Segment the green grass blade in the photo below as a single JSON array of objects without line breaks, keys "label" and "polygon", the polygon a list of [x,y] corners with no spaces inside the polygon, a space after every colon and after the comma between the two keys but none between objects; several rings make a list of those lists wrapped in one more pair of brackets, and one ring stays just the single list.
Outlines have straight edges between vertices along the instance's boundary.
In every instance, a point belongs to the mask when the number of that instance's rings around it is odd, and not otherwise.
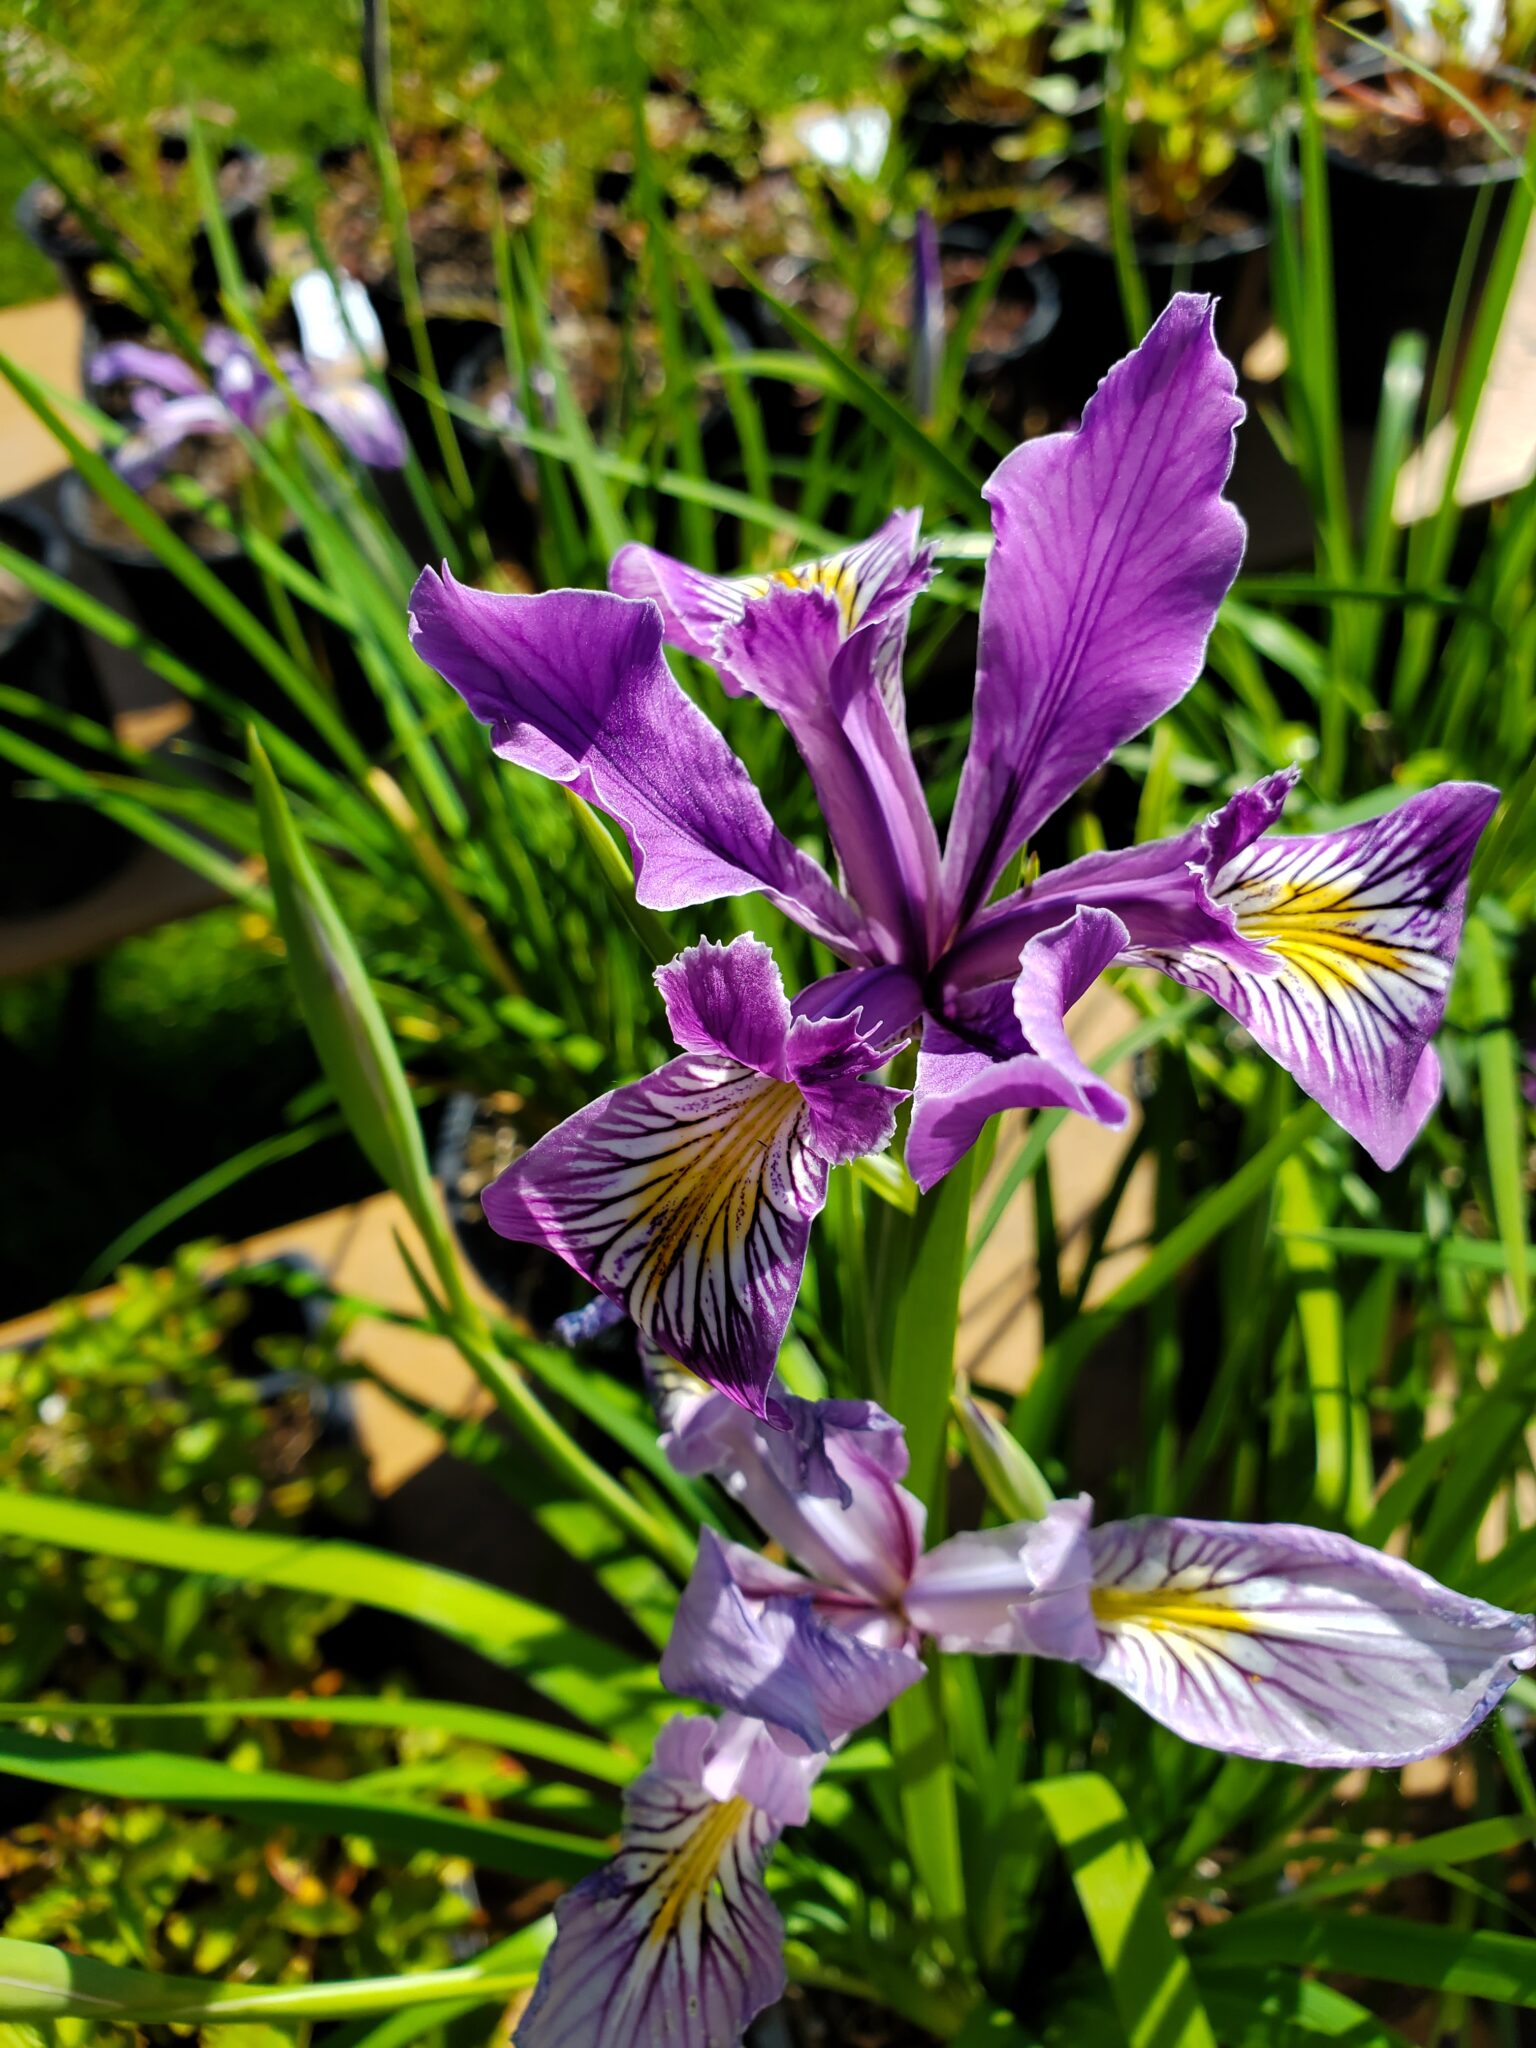
[{"label": "green grass blade", "polygon": [[1190,1966],[1169,1932],[1155,1871],[1117,1790],[1099,1773],[1085,1773],[1042,1781],[1027,1789],[1046,1819],[1064,1857],[1107,1978],[1129,2048],[1218,2048]]},{"label": "green grass blade", "polygon": [[501,2002],[533,1982],[553,1930],[547,1917],[458,1968],[373,1979],[272,1985],[215,1982],[128,1969],[35,1942],[0,1937],[0,2012],[11,2018],[71,2018],[100,2024],[188,2024],[256,2018],[275,2020],[340,2019],[468,1997],[478,2003]]},{"label": "green grass blade", "polygon": [[466,1814],[352,1791],[346,1784],[277,1771],[248,1771],[209,1759],[151,1751],[112,1752],[0,1728],[0,1769],[23,1779],[106,1798],[144,1800],[329,1834],[350,1833],[410,1850],[464,1857],[479,1866],[526,1878],[581,1877],[608,1858],[607,1843],[520,1822],[474,1818]]},{"label": "green grass blade", "polygon": [[429,1729],[486,1744],[619,1787],[626,1786],[639,1766],[639,1759],[627,1750],[527,1717],[455,1702],[411,1697],[308,1696],[286,1695],[278,1697],[209,1697],[194,1701],[139,1702],[39,1701],[0,1702],[0,1721],[94,1722],[243,1719],[389,1729]]},{"label": "green grass blade", "polygon": [[182,1522],[124,1509],[0,1490],[0,1534],[62,1549],[142,1563],[198,1576],[313,1593],[402,1615],[472,1648],[497,1666],[522,1672],[533,1688],[607,1735],[658,1693],[655,1678],[623,1652],[535,1603],[463,1575],[350,1542],[242,1531]]},{"label": "green grass blade", "polygon": [[1195,1937],[1198,1955],[1225,1971],[1277,1964],[1453,1993],[1524,2008],[1536,2007],[1536,1940],[1492,1930],[1451,1928],[1369,1915],[1280,1911],[1245,1915]]},{"label": "green grass blade", "polygon": [[1015,1404],[1010,1425],[1033,1457],[1044,1456],[1076,1374],[1093,1348],[1126,1316],[1173,1282],[1185,1264],[1238,1220],[1251,1204],[1270,1195],[1279,1166],[1313,1136],[1323,1121],[1323,1112],[1310,1103],[1292,1113],[1271,1139],[1223,1184],[1209,1192],[1134,1271],[1099,1306],[1076,1318],[1047,1346],[1033,1382]]}]

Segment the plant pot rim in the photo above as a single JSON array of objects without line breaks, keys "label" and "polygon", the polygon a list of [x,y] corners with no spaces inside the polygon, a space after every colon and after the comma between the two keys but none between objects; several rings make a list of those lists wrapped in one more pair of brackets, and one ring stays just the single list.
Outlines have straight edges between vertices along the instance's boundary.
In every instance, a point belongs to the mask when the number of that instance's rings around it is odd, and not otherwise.
[{"label": "plant pot rim", "polygon": [[[1372,161],[1349,153],[1330,140],[1324,148],[1331,169],[1388,185],[1429,190],[1450,188],[1477,190],[1486,184],[1512,183],[1523,175],[1525,166],[1523,154],[1438,169],[1424,165]],[[1340,75],[1353,81],[1382,76],[1392,67],[1386,55],[1367,51],[1339,68]],[[1536,74],[1515,65],[1491,66],[1485,75],[1523,88],[1528,98],[1536,103]],[[1336,88],[1324,91],[1323,98],[1339,98]]]},{"label": "plant pot rim", "polygon": [[[44,192],[59,190],[50,178],[39,177],[29,182],[15,200],[11,214],[18,228],[39,251],[54,260],[70,255],[77,261],[105,260],[106,253],[90,233],[71,233],[41,219],[38,208]],[[230,196],[223,205],[224,218],[232,226],[241,226],[261,213],[262,196],[244,190]],[[220,169],[234,159],[255,166],[263,162],[263,152],[240,140],[230,140],[222,149],[219,158]]]},{"label": "plant pot rim", "polygon": [[[1204,235],[1193,241],[1135,241],[1135,252],[1138,262],[1170,270],[1182,264],[1213,262],[1228,256],[1248,255],[1268,247],[1272,239],[1270,223],[1256,220],[1244,228]],[[1042,216],[1041,224],[1056,236],[1063,249],[1091,253],[1108,261],[1113,259],[1113,248],[1098,240],[1064,229]]]},{"label": "plant pot rim", "polygon": [[[23,528],[37,543],[35,559],[55,574],[66,575],[68,568],[68,541],[60,525],[39,506],[24,502],[9,502],[0,511],[0,539],[6,538],[6,528]],[[9,628],[0,628],[0,660],[9,655],[32,634],[49,614],[50,609],[45,600],[33,594],[30,608]]]},{"label": "plant pot rim", "polygon": [[[114,568],[131,570],[157,569],[170,577],[175,575],[152,549],[145,547],[127,548],[91,534],[86,523],[85,507],[94,495],[79,471],[72,470],[64,477],[59,490],[60,517],[68,536],[83,550]],[[221,537],[221,547],[211,550],[187,542],[200,561],[212,567],[246,556],[236,534]]]}]

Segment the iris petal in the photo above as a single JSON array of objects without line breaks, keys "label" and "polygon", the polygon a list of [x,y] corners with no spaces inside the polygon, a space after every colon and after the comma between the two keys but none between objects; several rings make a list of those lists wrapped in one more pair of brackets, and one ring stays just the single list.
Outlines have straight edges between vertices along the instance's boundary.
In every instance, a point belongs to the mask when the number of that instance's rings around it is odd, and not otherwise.
[{"label": "iris petal", "polygon": [[[674,1720],[661,1731],[653,1764],[627,1792],[621,1848],[612,1862],[556,1902],[556,1938],[516,2037],[519,2048],[593,2048],[596,2043],[626,2043],[628,2048],[734,2048],[753,2017],[783,1992],[782,1924],[761,1877],[786,1819],[804,1819],[803,1800],[816,1764],[784,1758],[767,1732],[744,1723]],[[777,1811],[753,1802],[767,1790],[792,1795]]]},{"label": "iris petal", "polygon": [[1433,1107],[1439,1087],[1439,1068],[1429,1043],[1443,1015],[1464,916],[1467,875],[1477,840],[1499,798],[1482,784],[1449,784],[1419,795],[1383,817],[1333,833],[1287,838],[1258,838],[1237,847],[1209,879],[1212,899],[1231,914],[1240,940],[1263,949],[1267,972],[1255,973],[1220,948],[1197,946],[1148,955],[1174,979],[1212,994],[1383,1167],[1396,1166]]}]

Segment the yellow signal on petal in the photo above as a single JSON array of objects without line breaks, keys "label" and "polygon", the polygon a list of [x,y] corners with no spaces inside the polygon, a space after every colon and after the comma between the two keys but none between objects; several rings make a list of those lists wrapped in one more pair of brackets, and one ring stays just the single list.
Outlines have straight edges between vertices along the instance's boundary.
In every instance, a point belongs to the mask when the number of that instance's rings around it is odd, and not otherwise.
[{"label": "yellow signal on petal", "polygon": [[713,1805],[689,1836],[686,1845],[659,1875],[652,1889],[660,1895],[648,1938],[656,1946],[668,1940],[687,1904],[704,1900],[714,1882],[728,1844],[752,1812],[748,1801],[738,1796]]},{"label": "yellow signal on petal", "polygon": [[1213,1629],[1252,1634],[1255,1624],[1246,1613],[1226,1603],[1173,1588],[1094,1587],[1090,1596],[1094,1618],[1106,1626],[1142,1627],[1158,1632],[1187,1629]]},{"label": "yellow signal on petal", "polygon": [[838,603],[845,634],[851,632],[857,622],[860,588],[858,579],[846,557],[835,556],[823,560],[778,569],[768,573],[743,579],[740,587],[752,596],[764,596],[776,584],[799,590],[823,588],[830,592]]},{"label": "yellow signal on petal", "polygon": [[1353,879],[1328,882],[1277,881],[1258,874],[1244,879],[1225,894],[1241,934],[1319,978],[1326,975],[1354,983],[1365,966],[1401,973],[1409,971],[1411,963],[1399,947],[1372,935],[1371,927],[1381,914],[1356,896],[1361,883]]}]

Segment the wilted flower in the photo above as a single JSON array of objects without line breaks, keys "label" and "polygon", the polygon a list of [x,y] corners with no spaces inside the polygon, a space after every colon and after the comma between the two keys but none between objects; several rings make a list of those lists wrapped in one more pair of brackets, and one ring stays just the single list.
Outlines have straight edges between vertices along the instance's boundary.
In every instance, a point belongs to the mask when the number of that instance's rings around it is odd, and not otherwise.
[{"label": "wilted flower", "polygon": [[[897,514],[869,541],[820,563],[737,581],[705,575],[643,546],[623,548],[610,571],[617,592],[495,597],[425,572],[412,598],[417,650],[464,695],[503,757],[563,782],[619,820],[631,844],[639,901],[666,910],[760,889],[846,964],[793,1001],[792,1031],[828,1023],[828,1089],[842,1108],[830,1146],[816,1139],[773,997],[772,1048],[755,1054],[721,1018],[686,1046],[709,1055],[615,1093],[515,1162],[487,1205],[498,1229],[556,1247],[668,1350],[760,1413],[830,1161],[890,1136],[852,1083],[915,1035],[920,1046],[906,1165],[925,1190],[951,1169],[997,1110],[1058,1105],[1118,1125],[1127,1106],[1074,1052],[1064,1014],[1112,963],[1143,963],[1215,996],[1382,1165],[1396,1164],[1431,1109],[1440,1083],[1433,1049],[1461,930],[1470,855],[1498,796],[1484,785],[1446,784],[1364,824],[1302,838],[1266,838],[1296,778],[1274,774],[1176,838],[1080,859],[990,902],[1014,855],[1115,749],[1176,703],[1200,673],[1207,636],[1242,556],[1243,522],[1222,496],[1241,408],[1204,299],[1182,294],[1100,388],[1077,431],[1024,443],[986,485],[996,538],[985,580],[972,737],[943,853],[906,739],[900,668],[911,606],[931,574],[915,514]],[[810,772],[842,870],[842,888],[776,828],[742,764],[666,669],[661,639],[714,664],[728,693],[750,693],[783,718]],[[764,980],[767,970],[732,954],[729,975]]]}]

